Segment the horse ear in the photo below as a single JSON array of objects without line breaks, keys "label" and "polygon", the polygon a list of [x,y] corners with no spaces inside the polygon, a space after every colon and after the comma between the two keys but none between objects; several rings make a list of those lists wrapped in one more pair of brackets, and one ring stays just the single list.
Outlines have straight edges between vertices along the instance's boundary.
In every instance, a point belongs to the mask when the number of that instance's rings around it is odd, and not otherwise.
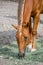
[{"label": "horse ear", "polygon": [[12,23],[13,29],[14,27],[17,31],[18,29],[18,25],[17,27],[14,23],[14,26]]}]

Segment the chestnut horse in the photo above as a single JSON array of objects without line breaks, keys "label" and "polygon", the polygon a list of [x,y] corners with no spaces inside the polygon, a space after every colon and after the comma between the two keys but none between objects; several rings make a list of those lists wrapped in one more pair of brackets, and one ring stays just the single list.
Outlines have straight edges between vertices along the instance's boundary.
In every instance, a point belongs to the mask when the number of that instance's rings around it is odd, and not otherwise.
[{"label": "chestnut horse", "polygon": [[[43,13],[43,0],[19,0],[19,8],[18,8],[18,26],[13,25],[13,27],[17,29],[16,38],[17,38],[17,42],[18,42],[19,54],[18,53],[19,57],[23,57],[25,55],[24,52],[26,47],[29,44],[31,49],[31,51],[35,51],[36,50],[36,34],[37,34],[37,27],[38,27],[38,23],[39,23],[40,15],[41,13]],[[31,17],[33,17],[33,27],[31,26]],[[22,6],[21,6],[22,3]],[[32,48],[31,48],[32,45]],[[23,11],[21,12],[21,11]],[[30,44],[29,44],[30,43]]]}]

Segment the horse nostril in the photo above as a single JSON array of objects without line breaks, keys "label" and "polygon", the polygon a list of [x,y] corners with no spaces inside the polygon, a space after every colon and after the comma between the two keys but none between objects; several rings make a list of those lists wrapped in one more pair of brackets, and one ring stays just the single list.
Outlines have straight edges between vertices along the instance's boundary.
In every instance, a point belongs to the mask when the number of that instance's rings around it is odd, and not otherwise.
[{"label": "horse nostril", "polygon": [[22,59],[25,55],[25,53],[21,53],[23,54],[19,53],[18,56],[19,59]]}]

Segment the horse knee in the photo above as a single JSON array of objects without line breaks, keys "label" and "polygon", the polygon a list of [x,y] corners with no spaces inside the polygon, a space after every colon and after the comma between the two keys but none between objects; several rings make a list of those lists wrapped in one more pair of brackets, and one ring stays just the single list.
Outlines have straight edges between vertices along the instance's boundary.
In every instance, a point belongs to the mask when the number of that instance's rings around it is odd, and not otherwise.
[{"label": "horse knee", "polygon": [[37,31],[32,31],[32,35],[37,35]]}]

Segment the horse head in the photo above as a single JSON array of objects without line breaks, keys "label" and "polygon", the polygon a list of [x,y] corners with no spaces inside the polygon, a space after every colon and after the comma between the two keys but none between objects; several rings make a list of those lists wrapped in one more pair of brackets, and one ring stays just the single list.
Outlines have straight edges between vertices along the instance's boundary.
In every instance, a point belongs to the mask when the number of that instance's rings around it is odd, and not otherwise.
[{"label": "horse head", "polygon": [[26,26],[22,25],[22,29],[21,26],[11,25],[17,30],[16,35],[16,36],[18,47],[19,51],[18,55],[20,59],[21,58],[25,56],[25,51],[26,47],[30,42],[31,44],[31,37],[32,37],[29,26],[28,25]]}]

